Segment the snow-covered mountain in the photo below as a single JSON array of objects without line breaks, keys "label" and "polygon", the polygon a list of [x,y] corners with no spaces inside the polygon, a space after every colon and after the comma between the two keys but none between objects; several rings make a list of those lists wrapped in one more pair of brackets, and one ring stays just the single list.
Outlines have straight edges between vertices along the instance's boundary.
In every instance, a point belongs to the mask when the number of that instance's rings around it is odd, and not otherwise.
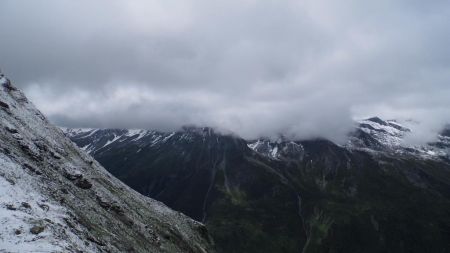
[{"label": "snow-covered mountain", "polygon": [[450,137],[448,134],[448,129],[446,129],[436,136],[436,141],[434,142],[420,145],[416,144],[411,144],[406,141],[407,136],[415,133],[410,129],[394,120],[388,120],[384,121],[377,117],[374,117],[360,121],[357,130],[352,133],[347,147],[352,148],[365,148],[383,152],[392,152],[396,154],[407,154],[431,158],[448,158],[450,149]]},{"label": "snow-covered mountain", "polygon": [[172,210],[162,203],[143,196],[130,188],[107,172],[98,162],[71,142],[60,129],[51,125],[43,115],[28,100],[22,92],[11,85],[10,81],[1,74],[0,79],[0,252],[185,252],[212,252],[212,243],[204,226],[182,214]]},{"label": "snow-covered mountain", "polygon": [[[358,149],[370,152],[378,152],[389,153],[397,155],[411,155],[430,159],[449,158],[450,150],[450,131],[447,129],[437,136],[437,141],[422,145],[412,145],[405,142],[405,137],[412,132],[410,129],[394,120],[383,120],[377,117],[373,117],[356,122],[355,130],[349,134],[348,142],[343,147],[352,150]],[[110,145],[125,145],[128,143],[133,143],[140,144],[144,146],[149,145],[153,146],[167,142],[170,138],[189,139],[189,133],[197,128],[192,128],[188,131],[183,130],[179,132],[162,132],[149,130],[135,129],[105,129],[83,128],[66,128],[62,127],[63,132],[70,138],[76,140],[76,143],[84,150],[91,154],[95,155],[96,153],[108,150]],[[249,140],[247,146],[251,149],[261,154],[274,159],[298,159],[302,157],[304,151],[300,141],[290,140],[281,136],[277,139],[269,138],[263,138],[255,140]],[[207,133],[213,129],[209,128],[198,128],[196,131]],[[175,142],[178,140],[171,140]]]},{"label": "snow-covered mountain", "polygon": [[[348,141],[343,147],[352,150],[362,150],[374,153],[380,152],[385,154],[400,155],[409,155],[419,157],[426,159],[449,159],[450,149],[450,138],[449,131],[445,130],[437,136],[437,141],[431,143],[420,145],[416,145],[408,144],[405,140],[408,135],[412,134],[412,130],[406,127],[394,120],[383,120],[377,117],[373,117],[356,122],[355,130],[349,133]],[[248,145],[251,149],[268,157],[275,159],[287,159],[293,156],[297,158],[302,154],[302,147],[299,141],[286,140],[285,138],[281,137],[276,140],[266,138],[250,141]]]}]

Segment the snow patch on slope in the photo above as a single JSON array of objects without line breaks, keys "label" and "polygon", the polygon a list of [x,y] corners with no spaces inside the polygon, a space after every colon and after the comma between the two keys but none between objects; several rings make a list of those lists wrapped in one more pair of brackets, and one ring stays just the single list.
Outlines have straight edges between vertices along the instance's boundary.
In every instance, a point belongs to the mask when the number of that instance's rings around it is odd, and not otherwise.
[{"label": "snow patch on slope", "polygon": [[123,136],[118,136],[114,135],[114,138],[112,140],[108,140],[106,144],[105,144],[100,148],[103,148],[111,144],[112,143],[113,143],[122,137]]},{"label": "snow patch on slope", "polygon": [[281,159],[302,159],[304,152],[303,146],[299,143],[292,141],[286,141],[281,138],[273,142],[267,139],[262,139],[247,143],[247,146],[254,151],[265,156],[269,158],[278,160]]},{"label": "snow patch on slope", "polygon": [[[49,199],[39,192],[42,186],[35,185],[36,180],[22,169],[20,165],[10,159],[2,154],[0,156],[0,252],[66,252],[76,246],[78,249],[89,252],[97,252],[96,249],[85,245],[80,238],[70,230],[67,230],[64,220],[67,216],[67,210],[56,202]],[[31,234],[30,229],[34,226],[39,226],[44,227],[44,232],[37,234]]]},{"label": "snow patch on slope", "polygon": [[74,136],[83,135],[84,138],[91,136],[96,132],[98,131],[98,129],[88,128],[70,128],[60,127],[61,130],[66,133],[69,137]]},{"label": "snow patch on slope", "polygon": [[0,79],[0,85],[4,85],[7,81],[7,79],[3,76],[1,76]]},{"label": "snow patch on slope", "polygon": [[123,135],[127,137],[131,137],[138,136],[135,138],[133,138],[133,141],[136,141],[144,137],[149,134],[149,132],[148,130],[136,129],[129,129],[126,134]]}]

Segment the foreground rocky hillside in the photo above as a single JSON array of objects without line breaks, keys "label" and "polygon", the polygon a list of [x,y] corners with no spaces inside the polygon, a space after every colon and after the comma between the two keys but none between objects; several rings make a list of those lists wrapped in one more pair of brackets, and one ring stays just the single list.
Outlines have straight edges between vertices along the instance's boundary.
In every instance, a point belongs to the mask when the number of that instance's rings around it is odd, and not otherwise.
[{"label": "foreground rocky hillside", "polygon": [[291,141],[281,138],[275,141],[267,139],[248,141],[233,135],[220,134],[209,128],[188,128],[170,133],[140,130],[91,129],[64,129],[68,136],[81,147],[90,153],[113,174],[137,191],[157,199],[197,220],[205,223],[215,241],[220,252],[429,252],[450,252],[450,166],[448,157],[449,139],[447,132],[443,132],[438,142],[417,147],[405,145],[401,140],[409,130],[393,121],[384,121],[376,117],[361,121],[346,145],[338,145],[326,140]]},{"label": "foreground rocky hillside", "polygon": [[178,212],[172,210],[160,202],[143,196],[128,187],[110,174],[88,154],[78,148],[57,128],[51,125],[47,120],[27,99],[22,92],[18,90],[2,75],[0,81],[0,252],[181,252],[212,252],[212,242],[205,227],[201,224]]}]

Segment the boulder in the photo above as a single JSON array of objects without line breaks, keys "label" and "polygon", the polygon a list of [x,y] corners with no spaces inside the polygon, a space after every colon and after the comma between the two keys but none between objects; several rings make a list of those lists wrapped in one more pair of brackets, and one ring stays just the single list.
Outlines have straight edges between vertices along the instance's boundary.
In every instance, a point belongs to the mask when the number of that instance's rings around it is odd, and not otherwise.
[{"label": "boulder", "polygon": [[34,226],[30,229],[30,231],[31,233],[36,235],[42,233],[45,229],[45,227],[44,226],[36,225]]},{"label": "boulder", "polygon": [[87,180],[88,179],[82,178],[78,180],[75,183],[76,186],[82,189],[88,189],[92,188],[92,183]]}]

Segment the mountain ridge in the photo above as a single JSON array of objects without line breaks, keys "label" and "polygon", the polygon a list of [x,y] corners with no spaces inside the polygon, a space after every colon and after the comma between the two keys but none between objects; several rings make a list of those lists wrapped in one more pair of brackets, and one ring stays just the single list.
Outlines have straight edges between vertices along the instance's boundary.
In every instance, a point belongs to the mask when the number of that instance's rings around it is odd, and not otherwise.
[{"label": "mountain ridge", "polygon": [[[410,129],[400,124],[395,120],[389,120],[385,121],[378,117],[372,117],[358,121],[355,129],[349,133],[347,142],[341,146],[352,149],[364,149],[376,151],[390,151],[396,153],[402,152],[405,153],[418,153],[424,156],[431,157],[448,156],[448,151],[450,148],[450,127],[445,128],[441,133],[437,135],[438,141],[421,145],[409,145],[404,143],[404,138],[407,134],[412,133]],[[69,138],[85,138],[95,134],[97,132],[102,133],[111,132],[114,137],[108,139],[101,148],[105,147],[116,141],[124,141],[125,137],[129,137],[135,141],[137,141],[144,137],[153,136],[156,142],[165,140],[160,138],[170,138],[176,133],[191,133],[210,134],[240,137],[233,133],[223,133],[210,127],[204,127],[186,126],[177,131],[169,132],[139,129],[119,129],[97,128],[72,128],[60,127]],[[288,143],[293,144],[303,141],[288,138],[281,135],[277,138],[261,138],[253,140],[246,140],[250,148],[254,150],[259,150],[261,142],[271,145],[275,147],[281,143]],[[267,147],[269,150],[267,155],[274,157],[276,156],[274,148]],[[89,152],[97,150],[89,150],[88,145],[81,148],[85,148]],[[103,139],[106,134],[102,134]],[[438,147],[443,145],[445,148]]]}]

